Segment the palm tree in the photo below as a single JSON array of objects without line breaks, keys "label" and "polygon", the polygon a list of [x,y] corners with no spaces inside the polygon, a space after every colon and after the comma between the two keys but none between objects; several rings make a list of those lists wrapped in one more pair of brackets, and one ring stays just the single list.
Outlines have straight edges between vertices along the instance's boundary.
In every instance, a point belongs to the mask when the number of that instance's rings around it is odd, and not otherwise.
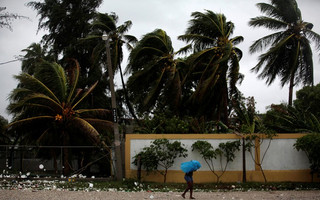
[{"label": "palm tree", "polygon": [[[190,15],[194,18],[190,22],[185,34],[178,37],[180,40],[192,43],[193,54],[188,58],[191,65],[191,69],[188,78],[192,76],[197,84],[196,87],[195,92],[192,97],[193,101],[198,103],[203,115],[213,119],[212,113],[216,114],[216,119],[220,120],[227,125],[228,123],[228,109],[229,99],[228,95],[237,92],[236,84],[241,76],[239,72],[239,61],[242,56],[242,51],[234,46],[243,41],[243,37],[239,36],[231,38],[234,29],[234,25],[231,21],[226,21],[226,17],[222,14],[218,14],[208,10],[203,13],[199,12],[195,12]],[[228,90],[228,83],[230,88]]]},{"label": "palm tree", "polygon": [[53,60],[53,58],[50,58],[49,54],[44,47],[40,46],[42,45],[38,43],[32,43],[30,46],[25,49],[22,50],[22,52],[26,52],[22,59],[22,65],[21,67],[23,72],[33,75],[35,66],[42,62],[42,60]]},{"label": "palm tree", "polygon": [[266,83],[269,85],[274,82],[275,78],[279,76],[282,87],[289,82],[289,95],[288,104],[292,106],[293,87],[297,84],[302,83],[305,85],[313,85],[313,68],[312,51],[310,45],[310,41],[314,41],[317,45],[317,49],[320,49],[320,35],[319,35],[311,30],[313,26],[311,23],[303,21],[300,10],[295,0],[271,0],[271,4],[263,3],[258,3],[257,5],[261,12],[267,15],[253,18],[250,20],[249,25],[255,27],[264,27],[277,32],[271,34],[263,37],[255,41],[250,48],[250,52],[253,53],[260,51],[267,47],[271,47],[267,52],[260,55],[258,64],[251,70],[257,73],[260,72],[258,78],[266,79]]},{"label": "palm tree", "polygon": [[94,46],[91,44],[78,44],[79,39],[87,37],[91,29],[91,23],[94,19],[97,9],[103,1],[101,0],[80,0],[76,1],[72,0],[45,0],[41,1],[35,0],[26,4],[35,10],[39,17],[38,30],[42,29],[46,30],[46,34],[43,35],[41,43],[45,44],[50,52],[55,58],[54,61],[59,63],[64,67],[69,65],[70,58],[76,59],[80,64],[81,70],[80,68],[79,87],[84,88],[91,86],[99,79],[99,83],[91,95],[91,97],[84,100],[91,108],[108,108],[106,91],[107,87],[107,82],[102,69],[100,68],[94,68],[91,66],[90,59]]},{"label": "palm tree", "polygon": [[160,104],[168,105],[176,112],[178,112],[179,104],[181,100],[181,85],[182,77],[180,68],[183,66],[183,60],[174,58],[176,54],[173,49],[171,40],[164,30],[157,29],[152,32],[145,35],[143,37],[132,50],[129,56],[129,63],[126,70],[126,73],[132,73],[128,80],[128,87],[130,91],[134,96],[134,102],[138,105],[138,109],[141,113],[155,109]]},{"label": "palm tree", "polygon": [[130,105],[129,99],[124,80],[122,71],[121,64],[123,60],[123,45],[125,44],[128,50],[132,50],[134,44],[138,41],[134,36],[126,34],[132,26],[132,21],[125,21],[122,25],[118,26],[116,25],[118,21],[118,16],[114,13],[110,14],[97,13],[95,19],[92,24],[93,30],[90,34],[86,39],[96,39],[96,45],[93,50],[92,57],[93,65],[105,66],[106,54],[106,49],[105,42],[101,38],[102,33],[108,33],[110,40],[110,48],[112,64],[112,67],[115,73],[119,70],[122,83],[123,91],[125,97],[125,101],[127,105],[131,115],[136,118],[134,111],[131,104]]},{"label": "palm tree", "polygon": [[[97,85],[97,82],[84,90],[78,89],[77,86],[79,75],[79,65],[77,61],[74,62],[73,71],[67,74],[61,66],[56,63],[52,63],[44,61],[36,67],[33,76],[26,73],[22,73],[15,78],[19,81],[19,87],[13,90],[10,96],[11,101],[8,109],[14,116],[13,122],[8,125],[10,131],[14,130],[19,131],[21,136],[33,142],[36,140],[37,144],[52,145],[60,145],[67,146],[79,138],[87,138],[96,145],[100,145],[109,152],[109,148],[102,139],[98,131],[99,126],[108,127],[112,127],[112,122],[108,121],[106,117],[111,113],[107,110],[103,109],[81,109],[80,105],[83,99],[87,97]],[[64,147],[64,173],[67,174],[70,170],[68,149]]]}]

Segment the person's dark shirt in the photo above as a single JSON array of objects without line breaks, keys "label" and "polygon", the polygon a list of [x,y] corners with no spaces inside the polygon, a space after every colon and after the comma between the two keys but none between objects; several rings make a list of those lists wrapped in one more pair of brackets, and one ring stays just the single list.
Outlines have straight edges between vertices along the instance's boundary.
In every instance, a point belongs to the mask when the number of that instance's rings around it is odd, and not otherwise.
[{"label": "person's dark shirt", "polygon": [[193,171],[189,172],[184,175],[187,176],[192,177],[193,175]]}]

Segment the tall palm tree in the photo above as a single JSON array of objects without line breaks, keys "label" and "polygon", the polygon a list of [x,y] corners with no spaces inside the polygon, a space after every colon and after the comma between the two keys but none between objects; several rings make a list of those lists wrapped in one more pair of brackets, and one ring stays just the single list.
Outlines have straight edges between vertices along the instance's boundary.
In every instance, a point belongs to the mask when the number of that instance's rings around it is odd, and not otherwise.
[{"label": "tall palm tree", "polygon": [[295,0],[271,0],[270,4],[266,3],[258,3],[257,6],[265,16],[261,16],[250,19],[249,25],[255,27],[264,27],[277,32],[271,34],[263,37],[255,41],[250,48],[250,52],[253,53],[263,50],[265,48],[271,46],[267,52],[260,55],[258,64],[251,70],[257,73],[260,72],[258,78],[266,79],[266,83],[269,85],[273,83],[276,77],[279,77],[281,82],[282,87],[289,82],[289,93],[288,104],[292,106],[293,87],[297,84],[302,83],[305,85],[313,85],[313,66],[312,51],[310,45],[310,41],[314,41],[318,49],[320,49],[320,35],[312,31],[313,26],[311,23],[303,21],[300,10]]},{"label": "tall palm tree", "polygon": [[[79,65],[77,61],[74,62],[73,71],[67,74],[63,68],[56,63],[52,63],[44,61],[36,67],[33,76],[26,73],[22,73],[15,78],[19,81],[19,87],[13,90],[10,96],[11,101],[8,109],[14,116],[13,122],[8,125],[9,129],[20,131],[21,136],[32,141],[37,141],[38,144],[53,145],[60,145],[67,146],[79,138],[88,138],[91,142],[104,148],[109,152],[109,148],[102,139],[98,131],[99,126],[108,127],[112,127],[112,122],[108,121],[106,116],[110,115],[109,110],[101,109],[88,109],[80,107],[81,101],[90,94],[97,84],[97,82],[84,90],[78,89],[77,86],[79,75]],[[67,174],[70,170],[68,149],[64,147],[64,173]]]},{"label": "tall palm tree", "polygon": [[176,54],[173,49],[171,40],[164,30],[157,29],[152,32],[145,35],[143,37],[132,50],[129,56],[129,63],[126,70],[126,73],[132,73],[128,80],[128,87],[130,91],[134,96],[134,101],[138,106],[138,110],[142,113],[145,111],[149,111],[156,108],[161,103],[168,105],[176,112],[181,99],[181,85],[182,77],[180,67],[183,66],[183,60],[174,58]]},{"label": "tall palm tree", "polygon": [[86,39],[96,39],[96,45],[93,50],[92,57],[93,65],[106,66],[105,62],[106,60],[106,49],[105,42],[101,39],[101,35],[106,32],[110,38],[110,50],[111,54],[112,66],[114,73],[119,70],[124,94],[126,103],[131,115],[136,118],[134,111],[129,101],[128,93],[127,92],[123,75],[121,64],[123,60],[123,45],[127,45],[126,46],[128,50],[132,50],[134,45],[138,41],[134,36],[126,34],[132,26],[132,21],[127,21],[117,27],[118,17],[115,13],[110,14],[104,13],[97,13],[95,19],[92,24],[93,30],[90,34]]},{"label": "tall palm tree", "polygon": [[195,12],[190,15],[194,18],[190,22],[185,34],[178,37],[178,38],[191,44],[194,53],[189,57],[189,61],[192,67],[188,76],[187,77],[193,76],[196,83],[197,83],[195,91],[192,97],[193,101],[198,102],[203,115],[212,119],[212,113],[216,115],[214,118],[220,120],[226,124],[228,124],[228,114],[229,94],[233,94],[237,91],[236,84],[241,77],[239,70],[239,61],[242,56],[242,51],[234,46],[243,41],[243,37],[239,36],[231,38],[234,29],[234,25],[231,21],[226,21],[226,17],[222,14],[218,14],[208,10],[203,13],[199,12]]}]

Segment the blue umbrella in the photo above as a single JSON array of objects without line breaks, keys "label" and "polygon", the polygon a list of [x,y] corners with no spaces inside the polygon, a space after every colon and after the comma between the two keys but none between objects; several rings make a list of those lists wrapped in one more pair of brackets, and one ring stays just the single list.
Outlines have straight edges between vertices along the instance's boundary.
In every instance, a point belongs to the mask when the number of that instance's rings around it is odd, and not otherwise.
[{"label": "blue umbrella", "polygon": [[197,169],[201,168],[201,166],[200,162],[195,160],[192,160],[187,162],[181,163],[181,166],[180,167],[183,172],[187,173],[189,172],[199,170]]}]

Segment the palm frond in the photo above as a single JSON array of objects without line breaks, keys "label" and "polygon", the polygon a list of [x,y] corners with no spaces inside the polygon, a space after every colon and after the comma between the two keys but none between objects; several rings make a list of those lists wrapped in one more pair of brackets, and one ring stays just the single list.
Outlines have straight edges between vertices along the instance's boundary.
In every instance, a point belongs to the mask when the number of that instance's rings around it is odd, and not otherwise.
[{"label": "palm frond", "polygon": [[260,51],[261,51],[265,48],[267,48],[267,46],[271,44],[275,41],[278,41],[275,39],[277,39],[284,33],[281,31],[279,32],[278,32],[268,35],[257,40],[251,45],[249,51],[250,53],[254,53]]},{"label": "palm frond", "polygon": [[117,31],[121,34],[128,32],[128,31],[132,26],[132,21],[128,20],[129,21],[125,21],[124,24],[123,24],[118,27],[117,26]]},{"label": "palm frond", "polygon": [[116,23],[115,19],[111,16],[107,14],[99,13],[97,13],[97,19],[92,23],[92,27],[95,28],[97,28],[106,31],[107,33],[112,31],[116,30]]},{"label": "palm frond", "polygon": [[40,81],[47,87],[51,89],[50,90],[55,92],[55,94],[60,100],[65,101],[66,96],[67,92],[67,80],[65,72],[61,65],[60,65],[56,63],[52,63],[45,61],[43,61],[40,65],[35,68],[34,77],[35,77]]},{"label": "palm frond", "polygon": [[155,101],[155,98],[159,96],[160,91],[162,88],[161,86],[164,80],[163,79],[165,72],[166,72],[164,68],[158,78],[154,84],[154,85],[146,98],[145,97],[144,104],[147,108],[148,107]]},{"label": "palm frond", "polygon": [[256,4],[258,8],[259,8],[261,12],[266,14],[268,16],[278,18],[280,15],[281,17],[281,12],[279,12],[279,10],[277,8],[270,4],[266,3],[260,3]]},{"label": "palm frond", "polygon": [[79,117],[74,117],[72,121],[70,121],[74,126],[75,127],[95,144],[97,145],[101,145],[108,150],[109,150],[109,147],[106,146],[105,143],[102,142],[101,137],[99,133],[89,122],[84,119],[78,118]]},{"label": "palm frond", "polygon": [[126,41],[127,48],[128,50],[132,50],[137,43],[138,41],[136,37],[131,35],[125,35],[123,36]]},{"label": "palm frond", "polygon": [[215,43],[216,42],[216,38],[213,38],[209,36],[197,34],[186,34],[178,36],[178,40],[179,39],[183,41],[190,42],[197,42],[202,41],[200,42],[204,43],[208,45],[211,45]]},{"label": "palm frond", "polygon": [[112,114],[113,113],[109,110],[105,109],[79,109],[75,111],[76,113],[81,115],[82,116],[94,116],[96,118],[106,119],[111,118]]},{"label": "palm frond", "polygon": [[17,103],[11,103],[7,108],[7,109],[10,113],[11,114],[18,113],[22,111],[22,110],[26,108],[33,109],[45,110],[54,112],[55,111],[52,107],[52,106],[40,104],[34,103],[25,103],[21,104],[21,102]]},{"label": "palm frond", "polygon": [[13,123],[8,124],[7,128],[10,129],[11,127],[20,126],[25,125],[23,124],[38,123],[40,121],[53,121],[55,119],[54,116],[34,116],[36,117],[31,117],[12,122]]},{"label": "palm frond", "polygon": [[308,39],[309,38],[312,42],[313,40],[316,46],[316,48],[319,52],[320,48],[320,36],[319,34],[315,32],[310,30],[306,30],[305,33]]},{"label": "palm frond", "polygon": [[23,73],[14,77],[20,81],[20,82],[24,87],[25,88],[34,91],[34,90],[45,93],[46,94],[51,97],[57,102],[61,103],[59,99],[56,96],[53,91],[46,86],[46,85],[36,78],[35,77],[25,73]]},{"label": "palm frond", "polygon": [[45,130],[40,136],[37,140],[38,145],[40,143],[41,143],[42,140],[47,137],[48,134],[50,134],[50,130],[49,132],[50,128],[49,128]]},{"label": "palm frond", "polygon": [[260,17],[251,18],[251,20],[249,22],[249,26],[256,27],[264,27],[273,30],[283,29],[287,28],[288,24],[285,22],[272,18],[263,16],[258,16]]},{"label": "palm frond", "polygon": [[192,45],[190,44],[188,45],[187,45],[181,48],[176,52],[174,53],[177,54],[186,54],[192,51]]},{"label": "palm frond", "polygon": [[80,71],[80,66],[78,61],[74,59],[73,60],[75,64],[75,67],[73,68],[72,73],[70,73],[69,81],[70,83],[69,82],[70,87],[69,94],[67,98],[66,102],[70,103],[71,101],[72,96],[74,96],[74,93],[76,89],[78,83]]},{"label": "palm frond", "polygon": [[73,105],[72,106],[72,110],[74,110],[74,109],[87,95],[91,93],[93,89],[97,86],[98,82],[99,81],[95,82],[92,86],[88,88],[79,100]]},{"label": "palm frond", "polygon": [[231,39],[230,38],[230,43],[231,41],[233,45],[236,45],[244,41],[244,37],[240,36],[237,36],[235,37]]},{"label": "palm frond", "polygon": [[87,121],[87,122],[95,127],[99,127],[98,126],[104,129],[106,129],[106,128],[110,130],[111,131],[112,131],[114,127],[114,123],[108,120],[99,119],[95,118],[83,118],[83,120]]}]

